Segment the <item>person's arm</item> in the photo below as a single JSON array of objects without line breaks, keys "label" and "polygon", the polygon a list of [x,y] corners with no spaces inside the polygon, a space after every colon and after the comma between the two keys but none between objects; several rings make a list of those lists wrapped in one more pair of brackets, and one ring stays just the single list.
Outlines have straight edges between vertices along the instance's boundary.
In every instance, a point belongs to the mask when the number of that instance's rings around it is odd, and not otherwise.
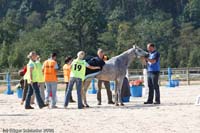
[{"label": "person's arm", "polygon": [[89,65],[86,61],[86,66],[87,68],[95,70],[96,69],[102,69],[98,66],[93,66]]},{"label": "person's arm", "polygon": [[29,65],[30,73],[30,81],[32,85],[32,78],[33,80],[32,74],[34,67],[34,65],[32,64]]},{"label": "person's arm", "polygon": [[159,59],[160,57],[160,55],[157,51],[154,56],[150,59],[149,58],[145,58],[146,61],[151,63],[152,64],[156,63]]},{"label": "person's arm", "polygon": [[91,65],[87,66],[87,68],[95,70],[96,69],[102,69],[98,66],[89,66]]},{"label": "person's arm", "polygon": [[144,59],[152,64],[153,64],[158,60],[154,59],[150,59],[146,58]]},{"label": "person's arm", "polygon": [[59,68],[57,62],[56,62],[55,66],[55,70],[58,70]]},{"label": "person's arm", "polygon": [[32,85],[32,78],[33,80],[32,75],[33,68],[30,67],[30,81]]},{"label": "person's arm", "polygon": [[57,72],[59,68],[57,63],[56,61],[54,68],[56,72]]}]

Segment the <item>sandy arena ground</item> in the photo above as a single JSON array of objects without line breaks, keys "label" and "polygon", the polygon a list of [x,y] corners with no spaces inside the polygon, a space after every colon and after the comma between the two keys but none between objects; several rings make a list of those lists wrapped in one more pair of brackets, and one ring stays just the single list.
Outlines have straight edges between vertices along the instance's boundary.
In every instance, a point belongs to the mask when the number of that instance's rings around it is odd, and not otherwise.
[{"label": "sandy arena ground", "polygon": [[[200,85],[195,85],[193,86],[182,86],[174,88],[161,87],[161,100],[162,104],[158,106],[154,105],[144,105],[143,102],[147,99],[143,97],[141,98],[135,98],[131,97],[130,102],[126,103],[124,107],[116,107],[112,105],[107,105],[107,96],[104,89],[102,92],[102,106],[97,105],[96,95],[92,94],[87,94],[88,98],[88,102],[91,107],[86,109],[78,110],[77,107],[77,103],[73,103],[69,104],[68,109],[63,109],[64,94],[63,90],[58,92],[58,109],[47,109],[49,108],[39,109],[36,105],[34,110],[25,110],[24,106],[20,105],[20,99],[17,98],[16,94],[12,95],[8,95],[0,94],[0,132],[11,133],[29,132],[33,133],[43,133],[48,131],[58,133],[136,133],[176,133],[174,132],[183,133],[200,133],[200,106],[194,105],[197,95],[200,95]],[[76,91],[73,91],[73,96],[76,100]]]}]

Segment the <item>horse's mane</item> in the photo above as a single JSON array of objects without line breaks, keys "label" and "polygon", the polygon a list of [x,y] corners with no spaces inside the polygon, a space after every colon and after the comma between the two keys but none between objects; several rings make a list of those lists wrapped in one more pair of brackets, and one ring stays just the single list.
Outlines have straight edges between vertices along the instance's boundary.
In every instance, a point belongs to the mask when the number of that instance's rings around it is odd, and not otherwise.
[{"label": "horse's mane", "polygon": [[129,49],[116,56],[113,57],[109,60],[105,62],[110,62],[108,61],[113,62],[118,61],[122,63],[123,64],[128,66],[130,63],[131,61],[132,63],[132,58],[131,60],[129,56],[131,55],[129,55],[133,50],[133,48],[132,48],[130,49]]},{"label": "horse's mane", "polygon": [[126,55],[130,53],[135,49],[131,48],[127,50],[118,55],[117,56],[117,57]]}]

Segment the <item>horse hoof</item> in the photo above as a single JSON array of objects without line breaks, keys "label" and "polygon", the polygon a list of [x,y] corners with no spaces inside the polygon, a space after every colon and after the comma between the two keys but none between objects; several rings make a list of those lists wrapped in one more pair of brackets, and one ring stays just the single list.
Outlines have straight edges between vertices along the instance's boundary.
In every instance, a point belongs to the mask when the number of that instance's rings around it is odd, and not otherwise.
[{"label": "horse hoof", "polygon": [[124,104],[122,103],[119,105],[124,106]]},{"label": "horse hoof", "polygon": [[115,103],[115,106],[119,106],[119,104],[117,103]]}]

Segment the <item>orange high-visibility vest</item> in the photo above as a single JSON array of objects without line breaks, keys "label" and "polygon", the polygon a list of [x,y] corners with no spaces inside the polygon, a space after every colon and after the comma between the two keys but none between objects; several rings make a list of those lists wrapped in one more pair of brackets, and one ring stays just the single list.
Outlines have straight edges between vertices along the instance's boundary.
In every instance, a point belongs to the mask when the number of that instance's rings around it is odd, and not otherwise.
[{"label": "orange high-visibility vest", "polygon": [[45,82],[57,82],[57,73],[55,67],[57,63],[56,61],[52,60],[46,60],[44,63],[43,67],[44,77]]},{"label": "orange high-visibility vest", "polygon": [[64,81],[65,82],[69,82],[70,78],[71,65],[67,64],[66,63],[63,67]]}]

